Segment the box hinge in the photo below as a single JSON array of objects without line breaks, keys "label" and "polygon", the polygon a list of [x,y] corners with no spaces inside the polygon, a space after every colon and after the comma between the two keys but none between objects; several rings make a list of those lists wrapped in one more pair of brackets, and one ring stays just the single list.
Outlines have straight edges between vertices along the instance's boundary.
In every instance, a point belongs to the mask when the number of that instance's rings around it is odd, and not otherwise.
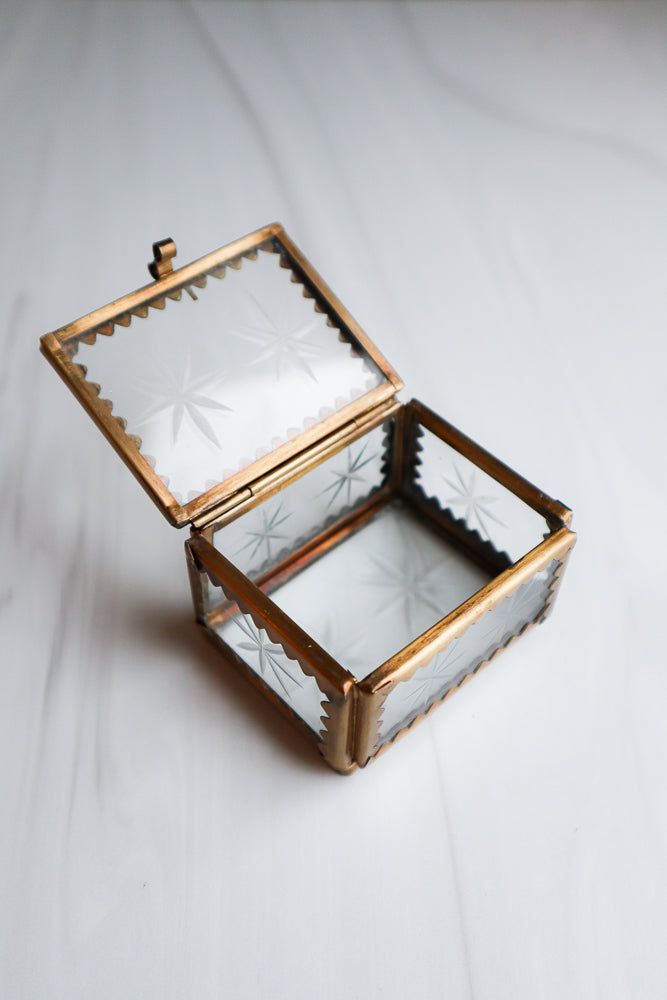
[{"label": "box hinge", "polygon": [[233,510],[242,503],[251,498],[253,494],[250,486],[246,486],[236,491],[218,504],[211,510],[205,511],[200,517],[193,519],[192,524],[194,528],[201,529],[211,522],[217,520]]},{"label": "box hinge", "polygon": [[400,408],[401,404],[393,398],[382,403],[350,421],[341,428],[302,451],[297,455],[254,480],[247,486],[240,489],[192,522],[194,528],[199,529],[205,528],[215,522],[225,523],[237,508],[251,499],[255,500],[268,497],[275,493],[288,481],[298,477],[305,470],[318,464],[318,459],[323,460],[337,444],[344,445],[348,440],[352,440],[368,425],[379,423]]}]

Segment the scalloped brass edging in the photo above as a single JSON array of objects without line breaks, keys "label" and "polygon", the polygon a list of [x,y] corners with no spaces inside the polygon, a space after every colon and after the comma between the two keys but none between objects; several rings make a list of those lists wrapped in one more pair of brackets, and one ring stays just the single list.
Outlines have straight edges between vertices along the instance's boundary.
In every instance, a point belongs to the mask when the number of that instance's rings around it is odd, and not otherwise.
[{"label": "scalloped brass edging", "polygon": [[[101,397],[101,385],[87,379],[87,365],[74,361],[80,341],[90,346],[94,345],[98,334],[114,335],[117,323],[127,329],[133,316],[147,318],[149,305],[163,310],[166,305],[165,299],[161,297],[147,306],[123,315],[99,329],[68,343],[66,350],[82,377],[99,397],[101,402],[115,418],[122,430],[150,465],[176,502],[182,506],[186,506],[214,489],[224,485],[230,477],[223,479],[220,484],[208,481],[192,489],[186,498],[172,490],[169,475],[158,468],[157,458],[142,450],[142,436],[127,433],[127,418],[113,413],[114,402],[110,399]],[[180,302],[184,289],[196,300],[191,285],[206,289],[208,276],[223,279],[227,266],[239,271],[245,260],[256,261],[260,250],[278,256],[281,268],[290,271],[290,282],[300,285],[303,298],[311,301],[314,311],[325,316],[327,326],[337,334],[340,342],[347,345],[351,354],[358,357],[367,368],[367,363],[339,327],[292,270],[289,260],[272,239],[254,250],[249,251],[220,267],[214,268],[199,278],[168,293],[166,298]],[[322,414],[333,415],[342,408],[334,401],[322,403],[317,414],[304,417],[299,428],[300,435],[322,420]],[[267,447],[260,447],[259,452],[267,455],[276,449],[276,441],[280,445],[289,444],[292,436],[287,428],[282,432],[276,433]],[[370,391],[352,387],[345,405],[350,405]],[[242,461],[232,474],[236,477],[244,472],[246,466]],[[162,276],[155,284],[163,280]]]},{"label": "scalloped brass edging", "polygon": [[[368,411],[392,399],[402,383],[394,370],[277,222],[247,235],[185,266],[167,273],[156,281],[116,300],[41,338],[42,352],[86,410],[165,517],[177,528],[192,522],[217,508],[246,485],[354,421]],[[165,309],[167,299],[179,299],[184,289],[194,295],[193,288],[204,288],[209,277],[223,278],[227,267],[238,269],[244,259],[253,259],[261,248],[279,254],[281,265],[289,267],[294,281],[304,285],[304,297],[313,299],[314,308],[326,315],[328,324],[350,345],[351,350],[365,353],[382,374],[384,381],[376,388],[363,392],[339,409],[333,411],[268,453],[196,497],[181,504],[153,467],[154,459],[141,453],[141,437],[127,434],[122,414],[116,418],[75,363],[73,346],[80,340],[90,343],[99,335],[111,335],[117,325],[128,327],[135,316],[145,318],[150,308]]]},{"label": "scalloped brass edging", "polygon": [[[201,535],[195,535],[185,543],[196,569],[205,573],[214,585],[221,588],[229,600],[234,602],[244,614],[249,615],[257,627],[263,629],[272,641],[282,646],[288,656],[298,662],[305,674],[314,678],[328,700],[321,739],[316,743],[320,752],[330,766],[343,774],[355,769],[356,764],[352,756],[355,678],[303,631],[255,585]],[[286,704],[273,690],[258,677],[265,695],[279,707]],[[198,619],[207,628],[206,616]],[[238,667],[240,658],[236,656],[234,662]],[[254,674],[250,667],[246,665],[247,670]],[[220,644],[225,641],[218,637]],[[230,650],[225,642],[225,649]]]},{"label": "scalloped brass edging", "polygon": [[[381,730],[383,713],[387,698],[396,687],[385,688],[378,703],[378,727],[375,746],[368,759],[371,760],[378,756],[384,748],[391,745],[429,715],[435,709],[445,702],[449,696],[453,694],[491,663],[496,657],[508,648],[531,628],[543,622],[552,599],[552,591],[556,585],[557,577],[564,563],[559,561],[554,568],[545,596],[543,605],[532,619],[524,623],[518,631],[508,636],[504,642],[497,646],[486,656],[482,658],[469,670],[461,678],[457,683],[450,686],[441,697],[437,698],[423,711],[418,713],[394,731],[391,736],[383,739]],[[444,652],[477,623],[473,622],[456,637],[435,653],[434,657]],[[532,578],[508,594],[494,607],[500,607],[504,602],[509,600],[524,587],[529,586]]]},{"label": "scalloped brass edging", "polygon": [[355,759],[361,767],[377,755],[379,744],[382,707],[389,693],[397,684],[410,679],[420,667],[424,666],[438,653],[443,651],[486,614],[530,580],[534,575],[555,560],[558,564],[544,607],[539,616],[541,621],[551,609],[568,556],[576,541],[576,534],[564,526],[539,544],[518,562],[493,579],[465,602],[388,660],[358,684],[361,716],[356,737]]}]

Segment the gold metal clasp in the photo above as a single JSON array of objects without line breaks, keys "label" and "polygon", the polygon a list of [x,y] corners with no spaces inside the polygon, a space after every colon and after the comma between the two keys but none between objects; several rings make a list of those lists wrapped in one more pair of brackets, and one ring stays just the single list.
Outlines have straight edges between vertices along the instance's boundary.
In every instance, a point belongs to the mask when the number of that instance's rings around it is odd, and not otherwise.
[{"label": "gold metal clasp", "polygon": [[172,259],[177,255],[177,249],[174,240],[170,238],[167,238],[154,243],[152,247],[154,260],[148,263],[148,271],[155,280],[165,277],[173,271]]}]

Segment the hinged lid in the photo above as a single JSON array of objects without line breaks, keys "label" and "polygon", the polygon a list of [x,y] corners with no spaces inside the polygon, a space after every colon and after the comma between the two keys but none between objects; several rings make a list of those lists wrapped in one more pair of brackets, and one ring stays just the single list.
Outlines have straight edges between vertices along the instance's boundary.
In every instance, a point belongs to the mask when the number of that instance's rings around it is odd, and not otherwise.
[{"label": "hinged lid", "polygon": [[259,478],[394,396],[403,383],[279,225],[274,223],[179,269],[171,270],[177,246],[169,238],[153,245],[154,260],[148,266],[156,281],[42,338],[42,350],[168,519],[177,526],[201,519]]}]

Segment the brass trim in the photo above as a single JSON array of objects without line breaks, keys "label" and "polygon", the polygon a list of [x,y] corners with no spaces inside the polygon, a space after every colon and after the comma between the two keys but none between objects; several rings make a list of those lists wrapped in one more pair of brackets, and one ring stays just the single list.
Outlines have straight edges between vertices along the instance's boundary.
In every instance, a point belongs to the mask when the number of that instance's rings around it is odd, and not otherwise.
[{"label": "brass trim", "polygon": [[173,272],[173,267],[172,260],[177,254],[177,250],[175,242],[170,238],[166,238],[153,244],[152,248],[154,260],[147,264],[150,275],[157,280],[165,277]]},{"label": "brass trim", "polygon": [[572,545],[557,566],[543,609],[533,621],[528,622],[502,645],[493,650],[489,656],[478,664],[472,671],[464,676],[459,684],[447,690],[442,698],[435,700],[428,708],[401,727],[390,739],[380,742],[380,723],[384,704],[390,689],[375,693],[374,706],[377,718],[376,742],[370,749],[368,756],[363,761],[359,758],[359,766],[363,766],[375,760],[396,743],[404,738],[414,727],[422,722],[482,671],[487,669],[502,654],[531,629],[540,624],[550,615],[572,549]]},{"label": "brass trim", "polygon": [[[339,664],[338,669],[351,680],[349,713],[346,717],[348,753],[337,759],[337,769],[347,771],[370,762],[425,716],[420,714],[386,743],[379,744],[380,719],[384,701],[395,685],[407,679],[471,625],[554,560],[558,565],[540,621],[550,613],[576,536],[563,521],[572,517],[568,508],[549,497],[432,413],[427,426],[475,463],[481,454],[486,471],[493,469],[496,480],[548,518],[553,532],[513,565],[486,567],[497,574],[480,590],[359,682]],[[401,497],[425,516],[431,514],[424,504],[417,504],[416,491],[409,489],[411,436],[425,409],[415,402],[405,406],[395,402],[360,420],[356,429],[351,427],[327,440],[301,460],[295,459],[264,480],[265,493],[258,483],[258,494],[245,495],[235,507],[224,512],[217,521],[210,521],[199,531],[193,528],[193,539],[205,534],[207,543],[213,549],[213,531],[246,512],[379,424],[393,418],[393,445],[386,484],[357,509],[349,512],[257,580],[253,592],[267,594],[359,528],[393,497]],[[204,615],[210,625],[237,612],[232,604]],[[446,534],[454,545],[462,541],[445,519],[434,518],[435,527]],[[471,673],[470,678],[495,657],[505,646]],[[277,608],[267,596],[265,608]],[[447,696],[469,681],[469,676]],[[427,714],[442,702],[435,702]]]},{"label": "brass trim", "polygon": [[[250,615],[257,626],[265,630],[272,640],[281,644],[288,654],[297,660],[306,674],[314,677],[328,699],[322,739],[318,746],[326,761],[335,769],[344,773],[354,768],[353,749],[353,699],[351,693],[356,681],[352,674],[340,665],[236,567],[212,546],[202,533],[187,539],[186,546],[197,570],[206,573],[214,584],[222,587],[228,599],[236,602],[242,612]],[[198,621],[208,627],[205,615]],[[265,685],[267,695],[272,690]]]},{"label": "brass trim", "polygon": [[[437,623],[381,665],[362,681],[358,682],[359,718],[356,735],[355,758],[361,767],[377,753],[382,707],[389,693],[397,684],[409,680],[419,668],[425,665],[438,653],[445,649],[471,626],[553,561],[559,565],[543,610],[537,619],[541,621],[550,613],[566,561],[576,541],[576,534],[564,526],[539,544],[516,563],[501,573]],[[403,728],[410,728],[423,717],[419,716]]]},{"label": "brass trim", "polygon": [[[156,281],[116,300],[42,337],[41,350],[170,523],[178,528],[189,522],[199,522],[239,491],[273,470],[311,447],[377,407],[392,400],[402,383],[397,374],[279,224],[274,223],[245,236],[176,270],[168,270],[176,249],[172,239],[154,245],[162,271]],[[226,266],[239,266],[243,257],[254,258],[260,248],[272,249],[285,259],[319,310],[331,316],[334,323],[377,366],[385,381],[236,474],[185,504],[179,504],[141,452],[139,440],[126,432],[123,419],[112,414],[112,402],[99,399],[99,388],[86,381],[85,371],[73,361],[66,348],[73,342],[102,335],[112,335],[116,324],[127,326],[134,317],[147,317],[149,308],[164,308],[166,298],[179,298],[184,289],[192,293],[192,286],[203,287],[210,276],[221,277]]]},{"label": "brass trim", "polygon": [[442,649],[504,599],[529,580],[537,572],[553,560],[560,562],[576,542],[576,534],[564,526],[536,546],[522,558],[502,572],[455,609],[373,671],[361,684],[366,691],[373,692],[409,679],[417,669],[429,661],[435,653]]},{"label": "brass trim", "polygon": [[412,399],[408,405],[408,409],[417,421],[462,454],[482,470],[509,490],[525,503],[546,518],[552,528],[560,524],[570,525],[572,518],[572,511],[561,502],[552,498],[512,469],[418,400]]},{"label": "brass trim", "polygon": [[339,430],[334,432],[310,448],[271,470],[234,495],[193,522],[193,530],[204,528],[219,529],[271,497],[378,426],[395,416],[403,409],[401,404],[392,399],[368,411]]},{"label": "brass trim", "polygon": [[271,624],[281,643],[285,643],[302,654],[307,661],[315,666],[327,687],[326,695],[345,694],[354,682],[354,676],[339,664],[310,638],[291,618],[276,605],[248,578],[202,536],[195,535],[186,542],[197,566],[205,571],[215,585],[230,587],[234,592],[234,598],[243,607],[249,608]]},{"label": "brass trim", "polygon": [[87,412],[143,488],[172,525],[179,526],[186,522],[179,518],[179,508],[170,492],[110,409],[100,399],[93,384],[85,379],[75,363],[70,359],[55,334],[48,334],[41,338],[41,351]]}]

